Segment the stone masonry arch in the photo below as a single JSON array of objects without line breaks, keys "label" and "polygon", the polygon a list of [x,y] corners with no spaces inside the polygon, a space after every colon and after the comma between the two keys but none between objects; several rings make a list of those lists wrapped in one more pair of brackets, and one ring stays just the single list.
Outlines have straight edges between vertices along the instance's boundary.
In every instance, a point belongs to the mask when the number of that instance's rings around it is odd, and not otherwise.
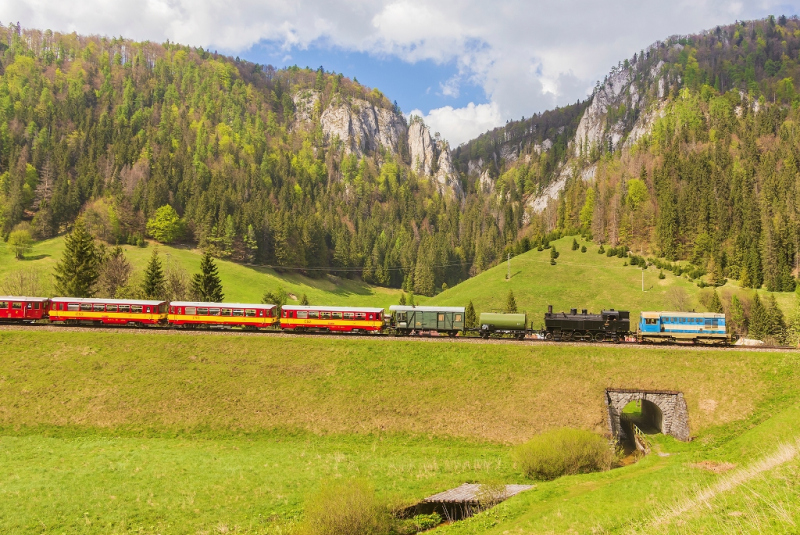
[{"label": "stone masonry arch", "polygon": [[610,430],[613,436],[623,439],[627,438],[624,430],[620,424],[620,417],[625,406],[630,402],[640,400],[652,403],[661,411],[660,429],[662,433],[670,435],[681,441],[688,441],[690,438],[687,406],[682,392],[674,391],[641,390],[629,389],[606,389],[606,402],[608,410]]}]

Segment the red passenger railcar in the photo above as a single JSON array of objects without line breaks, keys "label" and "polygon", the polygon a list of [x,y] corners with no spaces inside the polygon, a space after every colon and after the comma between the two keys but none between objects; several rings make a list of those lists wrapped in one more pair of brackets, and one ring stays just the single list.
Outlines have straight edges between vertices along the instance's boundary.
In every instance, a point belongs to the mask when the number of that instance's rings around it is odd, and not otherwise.
[{"label": "red passenger railcar", "polygon": [[0,296],[0,321],[5,322],[32,322],[47,318],[49,299],[41,297],[5,296]]},{"label": "red passenger railcar", "polygon": [[51,300],[49,313],[50,321],[78,324],[142,325],[167,324],[168,307],[166,301],[140,300],[108,299],[57,297]]},{"label": "red passenger railcar", "polygon": [[307,330],[322,331],[357,332],[379,331],[384,328],[384,309],[380,308],[358,307],[338,307],[291,305],[284,305],[282,309],[280,324],[282,329],[301,331]]},{"label": "red passenger railcar", "polygon": [[265,304],[216,303],[208,302],[172,302],[170,305],[168,319],[170,325],[181,326],[186,328],[205,327],[228,327],[265,328],[271,327],[278,322],[276,305]]}]

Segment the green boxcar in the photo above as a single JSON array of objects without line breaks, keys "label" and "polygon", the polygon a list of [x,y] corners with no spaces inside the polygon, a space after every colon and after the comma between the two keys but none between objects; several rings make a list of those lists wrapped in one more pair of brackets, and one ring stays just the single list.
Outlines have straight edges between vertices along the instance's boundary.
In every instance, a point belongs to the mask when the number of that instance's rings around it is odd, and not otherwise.
[{"label": "green boxcar", "polygon": [[464,329],[465,307],[442,307],[420,306],[415,307],[399,305],[392,305],[390,309],[392,320],[391,324],[398,334],[405,334],[435,331],[454,336]]},{"label": "green boxcar", "polygon": [[494,333],[503,334],[511,334],[519,338],[525,336],[527,327],[527,318],[525,313],[515,313],[511,314],[503,313],[481,313],[479,322],[481,335],[485,338]]}]

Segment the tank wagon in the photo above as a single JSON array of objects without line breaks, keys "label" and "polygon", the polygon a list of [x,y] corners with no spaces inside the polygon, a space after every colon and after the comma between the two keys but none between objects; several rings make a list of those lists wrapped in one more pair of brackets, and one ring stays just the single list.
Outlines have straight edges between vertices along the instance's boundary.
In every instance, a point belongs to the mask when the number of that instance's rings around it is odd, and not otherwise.
[{"label": "tank wagon", "polygon": [[390,326],[394,329],[396,334],[401,335],[435,331],[439,333],[445,333],[452,337],[465,330],[465,307],[442,307],[393,305],[389,307],[391,315]]},{"label": "tank wagon", "polygon": [[660,343],[687,342],[711,344],[727,344],[731,342],[731,337],[727,332],[725,315],[716,313],[659,312],[642,312],[637,333],[637,341],[642,342]]},{"label": "tank wagon", "polygon": [[544,318],[545,322],[545,330],[544,335],[546,340],[565,341],[573,340],[580,341],[611,341],[618,342],[630,333],[630,316],[629,311],[621,311],[612,309],[603,311],[599,314],[588,313],[584,308],[579,314],[577,309],[571,309],[569,313],[562,312],[554,313],[550,304]]},{"label": "tank wagon", "polygon": [[527,317],[526,313],[481,313],[479,319],[479,332],[482,338],[489,338],[490,335],[510,335],[522,341],[528,333],[527,326]]}]

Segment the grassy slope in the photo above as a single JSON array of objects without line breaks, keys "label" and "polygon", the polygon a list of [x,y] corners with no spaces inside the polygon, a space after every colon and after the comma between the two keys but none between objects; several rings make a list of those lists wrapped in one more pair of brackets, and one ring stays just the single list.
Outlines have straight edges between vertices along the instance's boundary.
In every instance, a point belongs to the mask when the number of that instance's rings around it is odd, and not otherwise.
[{"label": "grassy slope", "polygon": [[[400,290],[371,286],[355,280],[328,278],[312,279],[296,273],[280,274],[273,270],[256,266],[249,266],[227,261],[217,261],[227,302],[259,302],[264,292],[282,286],[299,299],[305,292],[312,303],[323,304],[387,306],[398,302]],[[37,243],[29,256],[30,260],[16,261],[4,243],[0,242],[0,287],[5,278],[14,271],[31,268],[49,274],[62,255],[65,238],[59,237]],[[157,245],[165,263],[175,262],[190,274],[199,271],[200,251]],[[152,253],[153,243],[145,248],[124,246],[127,257],[137,270],[143,270]]]},{"label": "grassy slope", "polygon": [[[651,267],[644,271],[644,284],[646,292],[642,292],[642,271],[635,267],[623,266],[626,260],[615,257],[611,258],[597,253],[598,245],[578,240],[583,245],[587,245],[587,253],[571,250],[573,237],[566,237],[552,243],[560,253],[556,266],[550,265],[550,250],[532,251],[511,259],[511,280],[506,281],[507,265],[503,263],[437,295],[427,304],[450,305],[463,305],[471,299],[477,311],[504,310],[508,290],[513,290],[519,311],[527,311],[537,329],[548,304],[553,304],[555,311],[565,311],[574,308],[597,312],[607,307],[632,311],[632,320],[643,310],[671,310],[666,293],[673,286],[682,286],[693,300],[693,309],[704,310],[698,299],[701,289],[684,277],[676,277],[667,271],[665,280],[658,280],[659,271]],[[783,311],[790,311],[796,300],[794,293],[776,293],[776,298]],[[723,294],[743,291],[730,282],[718,290]]]},{"label": "grassy slope", "polygon": [[[800,416],[796,405],[800,384],[796,354],[566,346],[435,343],[358,339],[346,341],[255,335],[251,336],[49,332],[0,330],[0,523],[9,532],[155,532],[188,533],[226,529],[247,533],[279,533],[301,517],[304,497],[326,478],[360,476],[373,481],[381,494],[409,501],[466,481],[526,482],[513,466],[506,441],[516,442],[545,427],[565,425],[604,429],[603,387],[681,388],[688,402],[694,442],[685,445],[660,436],[659,445],[670,457],[651,456],[635,465],[603,474],[569,477],[545,484],[469,521],[443,529],[457,533],[549,532],[630,531],[634,526],[652,532],[650,516],[720,476],[691,466],[700,459],[727,460],[743,466],[795,432]],[[697,532],[711,525],[702,511],[695,511]],[[47,349],[22,356],[19,349],[32,347]]]}]

